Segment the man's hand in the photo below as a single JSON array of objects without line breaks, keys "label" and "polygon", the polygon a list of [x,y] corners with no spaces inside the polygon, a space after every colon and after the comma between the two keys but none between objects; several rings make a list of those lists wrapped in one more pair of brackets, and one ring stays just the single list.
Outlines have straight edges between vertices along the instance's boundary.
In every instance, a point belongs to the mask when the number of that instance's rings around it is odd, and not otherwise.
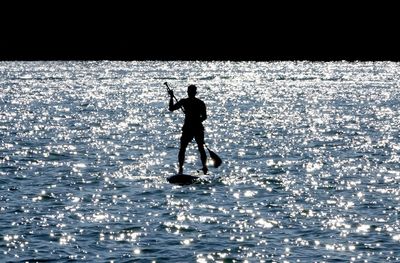
[{"label": "man's hand", "polygon": [[173,90],[169,89],[168,92],[171,98],[172,97],[174,96]]}]

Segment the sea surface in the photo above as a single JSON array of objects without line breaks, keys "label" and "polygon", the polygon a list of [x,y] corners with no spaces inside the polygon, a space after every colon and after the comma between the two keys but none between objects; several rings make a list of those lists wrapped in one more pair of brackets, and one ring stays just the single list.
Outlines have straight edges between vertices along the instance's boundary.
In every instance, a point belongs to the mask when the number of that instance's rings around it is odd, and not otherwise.
[{"label": "sea surface", "polygon": [[[129,61],[0,61],[0,262],[313,262],[400,262],[400,64],[392,62],[345,62],[273,61],[269,62]],[[198,97],[206,102],[208,118],[204,123],[206,144],[223,159],[223,164],[215,169],[209,159],[210,176],[196,184],[185,186],[169,184],[166,179],[176,171],[183,112],[168,112],[168,95],[164,82],[168,82],[178,98],[186,97],[186,87],[192,83],[198,86]],[[195,174],[202,164],[194,141],[187,149],[185,173]]]}]

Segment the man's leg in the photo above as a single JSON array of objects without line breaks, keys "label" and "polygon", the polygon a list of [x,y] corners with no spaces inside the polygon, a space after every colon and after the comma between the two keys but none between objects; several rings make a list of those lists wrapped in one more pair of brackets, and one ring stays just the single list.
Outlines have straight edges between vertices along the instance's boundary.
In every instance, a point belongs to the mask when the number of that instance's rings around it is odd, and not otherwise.
[{"label": "man's leg", "polygon": [[183,131],[181,138],[179,154],[178,155],[179,169],[178,173],[181,174],[183,173],[183,168],[185,157],[185,152],[188,145],[188,144],[192,139],[189,135],[184,132]]},{"label": "man's leg", "polygon": [[204,131],[200,131],[195,137],[196,142],[198,146],[198,149],[200,153],[200,156],[203,167],[202,169],[204,174],[207,174],[208,170],[207,165],[207,157],[204,146],[205,142],[204,141]]}]

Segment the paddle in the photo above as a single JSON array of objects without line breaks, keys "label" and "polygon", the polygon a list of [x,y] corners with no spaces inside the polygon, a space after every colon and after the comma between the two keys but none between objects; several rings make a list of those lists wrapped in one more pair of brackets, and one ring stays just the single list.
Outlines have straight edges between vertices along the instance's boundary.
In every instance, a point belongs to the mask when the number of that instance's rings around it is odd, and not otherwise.
[{"label": "paddle", "polygon": [[211,158],[213,161],[213,165],[216,169],[217,168],[222,164],[222,160],[216,153],[209,149],[207,145],[204,146],[207,148],[207,149],[209,153]]},{"label": "paddle", "polygon": [[[206,145],[204,145],[207,149],[210,155],[210,157],[213,161],[213,165],[216,169],[217,168],[222,164],[222,160],[216,153],[209,149],[210,148]],[[164,85],[166,85],[168,93],[171,89],[169,87],[167,82],[164,82]],[[176,101],[178,101],[174,94],[173,97]],[[181,106],[182,111],[185,113],[184,109]]]},{"label": "paddle", "polygon": [[[166,85],[167,89],[168,92],[172,91],[171,90],[169,87],[167,82],[164,82],[164,85]],[[173,97],[176,101],[178,101],[176,97],[175,96],[174,94]]]}]

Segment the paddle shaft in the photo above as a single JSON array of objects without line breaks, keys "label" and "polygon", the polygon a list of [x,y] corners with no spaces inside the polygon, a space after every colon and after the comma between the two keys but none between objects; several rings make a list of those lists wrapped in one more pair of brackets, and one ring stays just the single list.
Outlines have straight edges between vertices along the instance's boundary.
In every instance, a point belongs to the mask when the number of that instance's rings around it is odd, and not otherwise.
[{"label": "paddle shaft", "polygon": [[[167,82],[163,83],[166,85],[167,89],[168,92],[172,91],[171,90],[169,87]],[[176,97],[175,96],[174,94],[173,97],[176,101],[178,101]]]},{"label": "paddle shaft", "polygon": [[[165,82],[164,85],[166,85],[167,89],[168,92],[172,91],[171,90],[169,87],[167,82]],[[178,101],[174,94],[173,93],[173,98],[174,98],[177,103]],[[185,113],[185,109],[184,111],[183,107],[180,107],[183,112]]]}]

